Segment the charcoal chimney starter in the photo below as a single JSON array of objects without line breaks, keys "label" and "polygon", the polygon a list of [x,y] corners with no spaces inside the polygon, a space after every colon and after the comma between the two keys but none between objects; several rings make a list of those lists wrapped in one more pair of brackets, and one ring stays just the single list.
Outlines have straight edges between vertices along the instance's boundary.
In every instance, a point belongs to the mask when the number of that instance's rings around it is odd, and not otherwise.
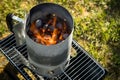
[{"label": "charcoal chimney starter", "polygon": [[[57,4],[51,3],[43,3],[41,4],[40,4],[36,6],[31,9],[29,14],[28,15],[26,22],[26,26],[25,31],[26,41],[28,53],[28,59],[31,65],[34,66],[35,70],[35,72],[39,74],[40,75],[48,77],[52,77],[57,75],[61,73],[61,67],[64,70],[69,64],[71,49],[72,38],[73,30],[74,29],[73,26],[73,21],[72,17],[68,11],[64,8],[61,6]],[[48,15],[50,14],[54,14],[58,17],[64,20],[65,18],[66,22],[66,23],[70,33],[68,37],[60,42],[53,45],[45,46],[47,45],[40,44],[36,42],[33,39],[32,40],[30,35],[28,35],[28,32],[30,27],[33,22],[39,19],[43,19]]]}]

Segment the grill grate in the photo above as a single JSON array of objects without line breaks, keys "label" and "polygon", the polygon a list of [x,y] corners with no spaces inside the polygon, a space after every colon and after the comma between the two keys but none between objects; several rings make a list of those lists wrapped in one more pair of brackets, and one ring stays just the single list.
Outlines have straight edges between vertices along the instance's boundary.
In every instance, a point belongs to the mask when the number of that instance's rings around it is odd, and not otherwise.
[{"label": "grill grate", "polygon": [[[77,56],[73,58],[71,58],[70,63],[70,64],[66,70],[62,74],[55,78],[55,80],[70,80],[68,79],[77,80],[100,80],[105,74],[105,69],[103,68],[85,51],[77,42],[73,40],[72,43],[72,47],[76,50],[77,54]],[[27,74],[23,68],[25,67],[22,63],[21,65],[21,60],[18,56],[17,58],[18,55],[15,50],[15,49],[18,50],[27,60],[28,55],[27,54],[27,49],[25,44],[21,46],[16,46],[16,43],[14,34],[9,35],[7,38],[6,38],[0,41],[0,49],[4,54],[13,66],[15,66],[16,69],[22,74],[25,79],[30,80],[31,80],[31,77]],[[34,74],[36,78],[37,79],[39,80],[39,76],[33,72],[33,76]],[[44,79],[47,80],[51,80],[49,79]]]}]

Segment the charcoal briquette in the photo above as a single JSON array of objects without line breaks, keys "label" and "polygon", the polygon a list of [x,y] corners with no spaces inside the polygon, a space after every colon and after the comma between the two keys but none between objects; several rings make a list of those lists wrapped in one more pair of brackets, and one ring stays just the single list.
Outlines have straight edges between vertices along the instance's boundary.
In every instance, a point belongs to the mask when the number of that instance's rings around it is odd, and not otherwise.
[{"label": "charcoal briquette", "polygon": [[48,29],[50,29],[50,31],[54,31],[54,27],[52,26],[48,26]]},{"label": "charcoal briquette", "polygon": [[56,25],[56,26],[58,29],[62,29],[62,25],[59,21]]},{"label": "charcoal briquette", "polygon": [[46,24],[42,27],[45,29],[49,28],[48,27],[48,24]]},{"label": "charcoal briquette", "polygon": [[40,19],[36,20],[35,24],[37,28],[40,28],[42,25],[42,21],[43,20]]}]

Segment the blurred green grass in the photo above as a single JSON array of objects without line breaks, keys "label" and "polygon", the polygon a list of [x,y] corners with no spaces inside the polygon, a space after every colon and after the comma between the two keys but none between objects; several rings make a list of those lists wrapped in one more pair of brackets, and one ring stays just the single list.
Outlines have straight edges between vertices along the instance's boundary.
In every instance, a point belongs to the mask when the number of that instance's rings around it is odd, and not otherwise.
[{"label": "blurred green grass", "polygon": [[7,14],[9,13],[13,13],[17,15],[22,18],[24,18],[25,13],[29,11],[31,7],[32,7],[37,4],[44,2],[51,2],[59,4],[65,7],[70,12],[73,17],[74,21],[74,25],[75,29],[74,32],[74,37],[79,43],[82,46],[103,66],[108,72],[108,74],[106,75],[104,80],[120,80],[120,5],[119,0],[16,0],[1,0],[0,3],[1,3],[0,8],[0,37],[3,37],[5,33],[9,33],[9,31],[7,28],[5,19]]}]

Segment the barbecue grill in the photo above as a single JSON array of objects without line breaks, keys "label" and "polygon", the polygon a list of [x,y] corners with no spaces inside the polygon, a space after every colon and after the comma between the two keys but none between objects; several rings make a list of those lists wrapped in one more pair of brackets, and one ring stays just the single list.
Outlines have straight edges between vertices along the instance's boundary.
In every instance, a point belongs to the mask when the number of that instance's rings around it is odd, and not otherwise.
[{"label": "barbecue grill", "polygon": [[[98,80],[102,79],[105,74],[106,73],[104,68],[102,67],[101,66],[98,62],[96,62],[94,58],[89,55],[89,53],[84,50],[74,39],[72,42],[72,47],[75,49],[77,53],[76,57],[71,57],[69,66],[68,66],[64,72],[59,75],[54,78],[54,80]],[[26,44],[20,45],[22,46],[17,46],[16,43],[15,36],[14,34],[10,34],[9,36],[0,41],[0,49],[2,53],[6,56],[9,61],[14,67],[26,80],[30,80],[32,79],[29,75],[23,68],[27,67],[25,65],[21,63],[21,59],[22,61],[23,59],[22,60],[20,56],[19,58],[20,55],[24,56],[27,61],[28,56],[27,47],[26,49]],[[34,72],[31,70],[33,75],[35,76],[37,80],[41,79],[40,78],[39,75],[38,75]],[[48,78],[42,77],[46,80],[51,80]]]}]

